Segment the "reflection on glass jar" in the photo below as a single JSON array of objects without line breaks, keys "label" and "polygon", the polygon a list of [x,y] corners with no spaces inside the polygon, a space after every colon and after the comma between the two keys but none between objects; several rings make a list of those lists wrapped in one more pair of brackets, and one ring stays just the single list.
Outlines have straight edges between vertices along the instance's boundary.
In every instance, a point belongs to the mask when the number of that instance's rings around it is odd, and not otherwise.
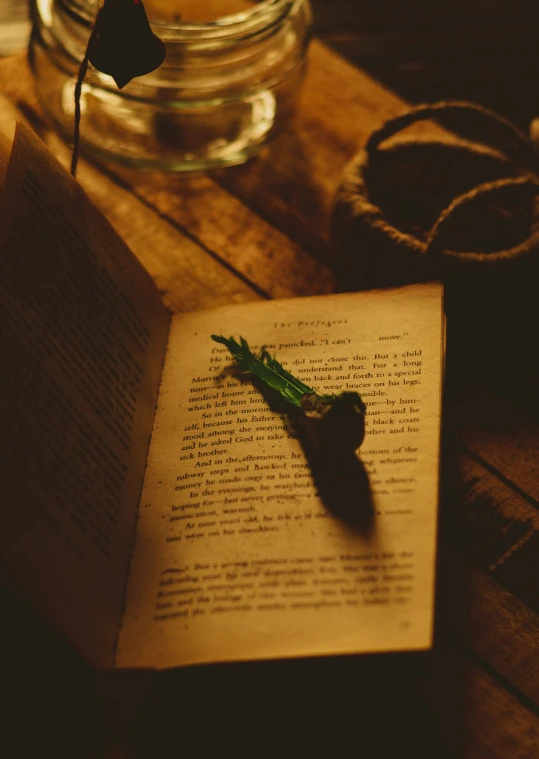
[{"label": "reflection on glass jar", "polygon": [[[134,79],[120,91],[111,78],[90,67],[82,89],[81,104],[81,147],[105,160],[114,160],[128,165],[174,171],[200,170],[244,162],[288,121],[293,111],[302,79],[311,26],[309,0],[265,0],[256,4],[245,0],[209,0],[205,3],[182,0],[146,0],[145,4],[153,31],[165,42],[167,53],[163,66],[150,74]],[[60,132],[68,141],[72,139],[75,82],[94,18],[95,0],[34,0],[34,26],[30,47],[30,60],[38,96]],[[203,6],[203,16],[194,12],[191,20],[185,9]],[[212,18],[209,10],[231,14]]]}]

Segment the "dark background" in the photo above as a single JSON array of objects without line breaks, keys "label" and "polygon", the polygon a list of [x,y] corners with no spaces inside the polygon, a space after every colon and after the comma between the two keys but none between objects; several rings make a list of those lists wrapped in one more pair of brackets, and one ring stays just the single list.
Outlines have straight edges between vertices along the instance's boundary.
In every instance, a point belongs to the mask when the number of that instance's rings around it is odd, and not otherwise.
[{"label": "dark background", "polygon": [[496,110],[526,129],[532,119],[539,117],[539,1],[529,0],[311,0],[314,15],[315,33],[326,43],[404,98],[414,103],[450,98],[472,100]]}]

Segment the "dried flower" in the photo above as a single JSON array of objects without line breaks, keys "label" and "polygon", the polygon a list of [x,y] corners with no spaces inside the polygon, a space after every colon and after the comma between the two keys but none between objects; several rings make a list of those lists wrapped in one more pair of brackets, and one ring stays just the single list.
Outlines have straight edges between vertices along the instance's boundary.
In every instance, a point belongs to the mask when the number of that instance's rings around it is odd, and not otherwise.
[{"label": "dried flower", "polygon": [[226,346],[242,371],[250,372],[274,391],[286,402],[302,412],[302,424],[312,446],[318,450],[323,450],[332,456],[338,456],[343,451],[355,451],[363,441],[365,433],[365,405],[358,393],[346,391],[336,395],[321,395],[289,373],[264,347],[258,355],[252,353],[246,340],[242,336],[239,343],[232,337],[228,339],[221,336],[211,335],[213,340]]},{"label": "dried flower", "polygon": [[162,64],[166,53],[164,43],[152,32],[142,0],[105,0],[98,14],[88,47],[88,60],[96,69],[113,77],[118,87],[123,88],[132,78],[150,73]]},{"label": "dried flower", "polygon": [[81,108],[80,103],[83,82],[90,62],[98,71],[112,76],[119,88],[123,88],[132,78],[150,73],[161,65],[165,58],[166,52],[164,43],[152,32],[142,0],[105,0],[97,15],[80,68],[75,88],[74,144],[71,167],[71,174],[75,176],[79,153]]}]

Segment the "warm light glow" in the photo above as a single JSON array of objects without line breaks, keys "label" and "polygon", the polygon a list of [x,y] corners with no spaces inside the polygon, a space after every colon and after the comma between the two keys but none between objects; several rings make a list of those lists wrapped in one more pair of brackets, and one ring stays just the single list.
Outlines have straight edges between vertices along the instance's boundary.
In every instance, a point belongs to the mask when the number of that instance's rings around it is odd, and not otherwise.
[{"label": "warm light glow", "polygon": [[43,22],[45,26],[52,26],[52,0],[37,0],[37,8]]},{"label": "warm light glow", "polygon": [[240,13],[253,7],[255,3],[250,0],[208,0],[204,2],[197,0],[145,0],[145,7],[150,20],[157,20],[181,22],[186,23],[207,23],[223,17]]}]

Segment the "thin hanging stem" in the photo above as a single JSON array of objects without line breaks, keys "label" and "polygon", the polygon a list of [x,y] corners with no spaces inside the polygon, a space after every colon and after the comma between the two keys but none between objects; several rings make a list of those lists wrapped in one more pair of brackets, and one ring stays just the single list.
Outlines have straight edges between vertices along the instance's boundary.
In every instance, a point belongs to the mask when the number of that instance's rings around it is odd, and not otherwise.
[{"label": "thin hanging stem", "polygon": [[120,89],[136,76],[141,76],[154,70],[163,63],[166,53],[165,44],[152,32],[142,0],[101,0],[101,6],[97,13],[79,70],[74,91],[74,129],[71,174],[75,177],[80,149],[81,101],[83,84],[90,62],[95,69],[112,77]]},{"label": "thin hanging stem", "polygon": [[89,61],[89,51],[95,35],[97,26],[97,18],[91,33],[88,42],[84,57],[80,66],[74,92],[74,129],[73,148],[71,166],[71,173],[74,178],[76,173],[80,149],[80,132],[81,110],[81,102],[82,86],[87,72]]}]

